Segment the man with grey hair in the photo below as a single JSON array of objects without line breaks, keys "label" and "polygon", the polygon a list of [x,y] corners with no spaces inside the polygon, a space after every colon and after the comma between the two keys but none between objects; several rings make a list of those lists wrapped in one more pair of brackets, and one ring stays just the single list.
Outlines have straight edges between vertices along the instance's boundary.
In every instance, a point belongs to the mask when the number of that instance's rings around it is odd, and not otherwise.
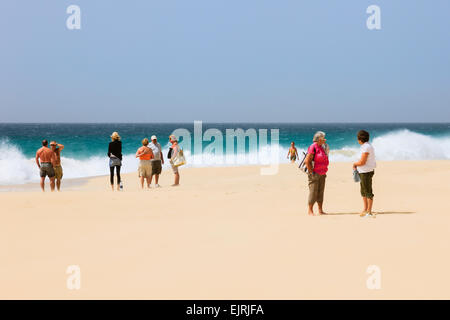
[{"label": "man with grey hair", "polygon": [[329,163],[328,156],[328,146],[326,145],[325,132],[319,131],[314,134],[313,143],[308,149],[307,155],[305,161],[306,166],[308,170],[308,184],[309,188],[308,209],[308,215],[314,215],[313,208],[314,205],[317,201],[319,214],[325,214],[322,207],[323,203],[324,192],[326,175]]}]

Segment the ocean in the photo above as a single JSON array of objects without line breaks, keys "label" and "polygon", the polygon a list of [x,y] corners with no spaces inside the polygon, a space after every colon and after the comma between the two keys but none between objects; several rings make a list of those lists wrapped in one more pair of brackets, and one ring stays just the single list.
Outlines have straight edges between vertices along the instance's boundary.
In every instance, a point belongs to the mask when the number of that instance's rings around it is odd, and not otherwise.
[{"label": "ocean", "polygon": [[[165,156],[168,150],[168,136],[175,130],[182,128],[191,135],[190,143],[187,139],[180,141],[188,162],[187,166],[215,166],[256,164],[250,160],[259,158],[247,141],[243,149],[233,151],[235,158],[230,161],[223,161],[226,148],[226,129],[256,129],[258,149],[263,147],[261,141],[264,137],[259,134],[259,129],[267,129],[268,133],[267,142],[269,146],[274,135],[270,130],[279,129],[279,148],[275,160],[285,164],[289,161],[286,157],[290,142],[294,141],[300,154],[311,144],[314,133],[319,130],[325,132],[330,149],[330,161],[352,161],[358,158],[359,145],[356,140],[356,132],[361,129],[369,131],[371,135],[371,142],[375,148],[377,160],[391,161],[396,160],[417,160],[450,159],[450,123],[348,123],[202,123],[202,133],[199,135],[202,147],[208,151],[204,154],[205,161],[198,163],[190,159],[195,144],[194,137],[194,123],[146,123],[70,124],[66,123],[38,124],[0,123],[0,185],[21,184],[38,181],[38,170],[34,161],[35,151],[40,148],[42,139],[54,140],[65,145],[62,155],[62,162],[65,178],[75,178],[104,175],[109,173],[107,153],[111,132],[116,131],[122,136],[124,158],[122,172],[131,172],[137,170],[138,162],[134,155],[144,137],[156,136],[163,147]],[[209,132],[223,135],[223,141],[217,143],[224,145],[220,153],[207,147],[212,143],[203,136],[208,129],[217,129]],[[274,156],[269,158],[273,160],[263,160],[262,165],[274,160]]]}]

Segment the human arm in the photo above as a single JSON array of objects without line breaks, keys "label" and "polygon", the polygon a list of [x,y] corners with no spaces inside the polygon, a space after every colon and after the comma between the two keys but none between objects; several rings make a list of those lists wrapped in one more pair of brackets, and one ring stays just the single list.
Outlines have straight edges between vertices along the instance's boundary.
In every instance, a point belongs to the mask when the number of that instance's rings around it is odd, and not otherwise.
[{"label": "human arm", "polygon": [[353,169],[356,169],[356,167],[365,165],[367,161],[369,154],[369,152],[364,152],[366,153],[362,153],[361,158],[360,160],[354,163],[353,164]]},{"label": "human arm", "polygon": [[60,152],[64,149],[64,145],[60,144],[57,144],[58,148]]},{"label": "human arm", "polygon": [[308,153],[305,159],[305,164],[308,170],[308,173],[313,173],[312,160],[313,162],[314,155],[309,153]]},{"label": "human arm", "polygon": [[161,163],[164,164],[163,150],[162,149],[160,144],[159,146],[161,161]]},{"label": "human arm", "polygon": [[38,151],[36,154],[35,160],[38,167],[39,168],[40,168],[39,155]]}]

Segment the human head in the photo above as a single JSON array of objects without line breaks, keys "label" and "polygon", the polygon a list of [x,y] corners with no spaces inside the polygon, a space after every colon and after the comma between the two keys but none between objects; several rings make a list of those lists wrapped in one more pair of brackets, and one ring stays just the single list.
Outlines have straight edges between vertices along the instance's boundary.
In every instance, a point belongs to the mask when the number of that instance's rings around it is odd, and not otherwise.
[{"label": "human head", "polygon": [[174,135],[170,135],[169,137],[169,141],[172,143],[177,143],[178,141],[177,137]]},{"label": "human head", "polygon": [[370,136],[368,132],[364,130],[360,130],[357,134],[357,138],[359,143],[361,144],[365,143],[369,141]]},{"label": "human head", "polygon": [[326,142],[325,135],[326,135],[325,133],[321,131],[317,131],[314,135],[313,140],[313,142],[315,142],[319,145],[321,145],[325,143]]},{"label": "human head", "polygon": [[291,143],[292,148],[293,147],[295,146],[295,142],[293,140]]},{"label": "human head", "polygon": [[145,146],[147,146],[149,144],[149,140],[146,138],[145,137],[142,141],[142,145]]},{"label": "human head", "polygon": [[118,132],[113,132],[111,136],[112,141],[116,141],[116,140],[120,141],[121,137],[119,136]]},{"label": "human head", "polygon": [[57,145],[56,141],[52,141],[51,140],[50,145],[53,150],[55,150]]},{"label": "human head", "polygon": [[48,142],[45,138],[42,142],[42,146],[44,146],[44,147],[48,145]]},{"label": "human head", "polygon": [[157,141],[157,137],[154,135],[152,135],[151,139],[153,143],[156,143]]}]

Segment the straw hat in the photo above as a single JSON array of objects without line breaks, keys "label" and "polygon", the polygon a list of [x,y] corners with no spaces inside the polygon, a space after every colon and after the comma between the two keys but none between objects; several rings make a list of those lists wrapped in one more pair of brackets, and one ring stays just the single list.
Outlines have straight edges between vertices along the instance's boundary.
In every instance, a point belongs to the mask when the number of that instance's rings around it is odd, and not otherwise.
[{"label": "straw hat", "polygon": [[121,138],[118,133],[119,132],[113,132],[111,136],[111,139],[114,140],[120,140]]},{"label": "straw hat", "polygon": [[169,138],[171,141],[178,141],[177,137],[174,135],[170,135]]}]

